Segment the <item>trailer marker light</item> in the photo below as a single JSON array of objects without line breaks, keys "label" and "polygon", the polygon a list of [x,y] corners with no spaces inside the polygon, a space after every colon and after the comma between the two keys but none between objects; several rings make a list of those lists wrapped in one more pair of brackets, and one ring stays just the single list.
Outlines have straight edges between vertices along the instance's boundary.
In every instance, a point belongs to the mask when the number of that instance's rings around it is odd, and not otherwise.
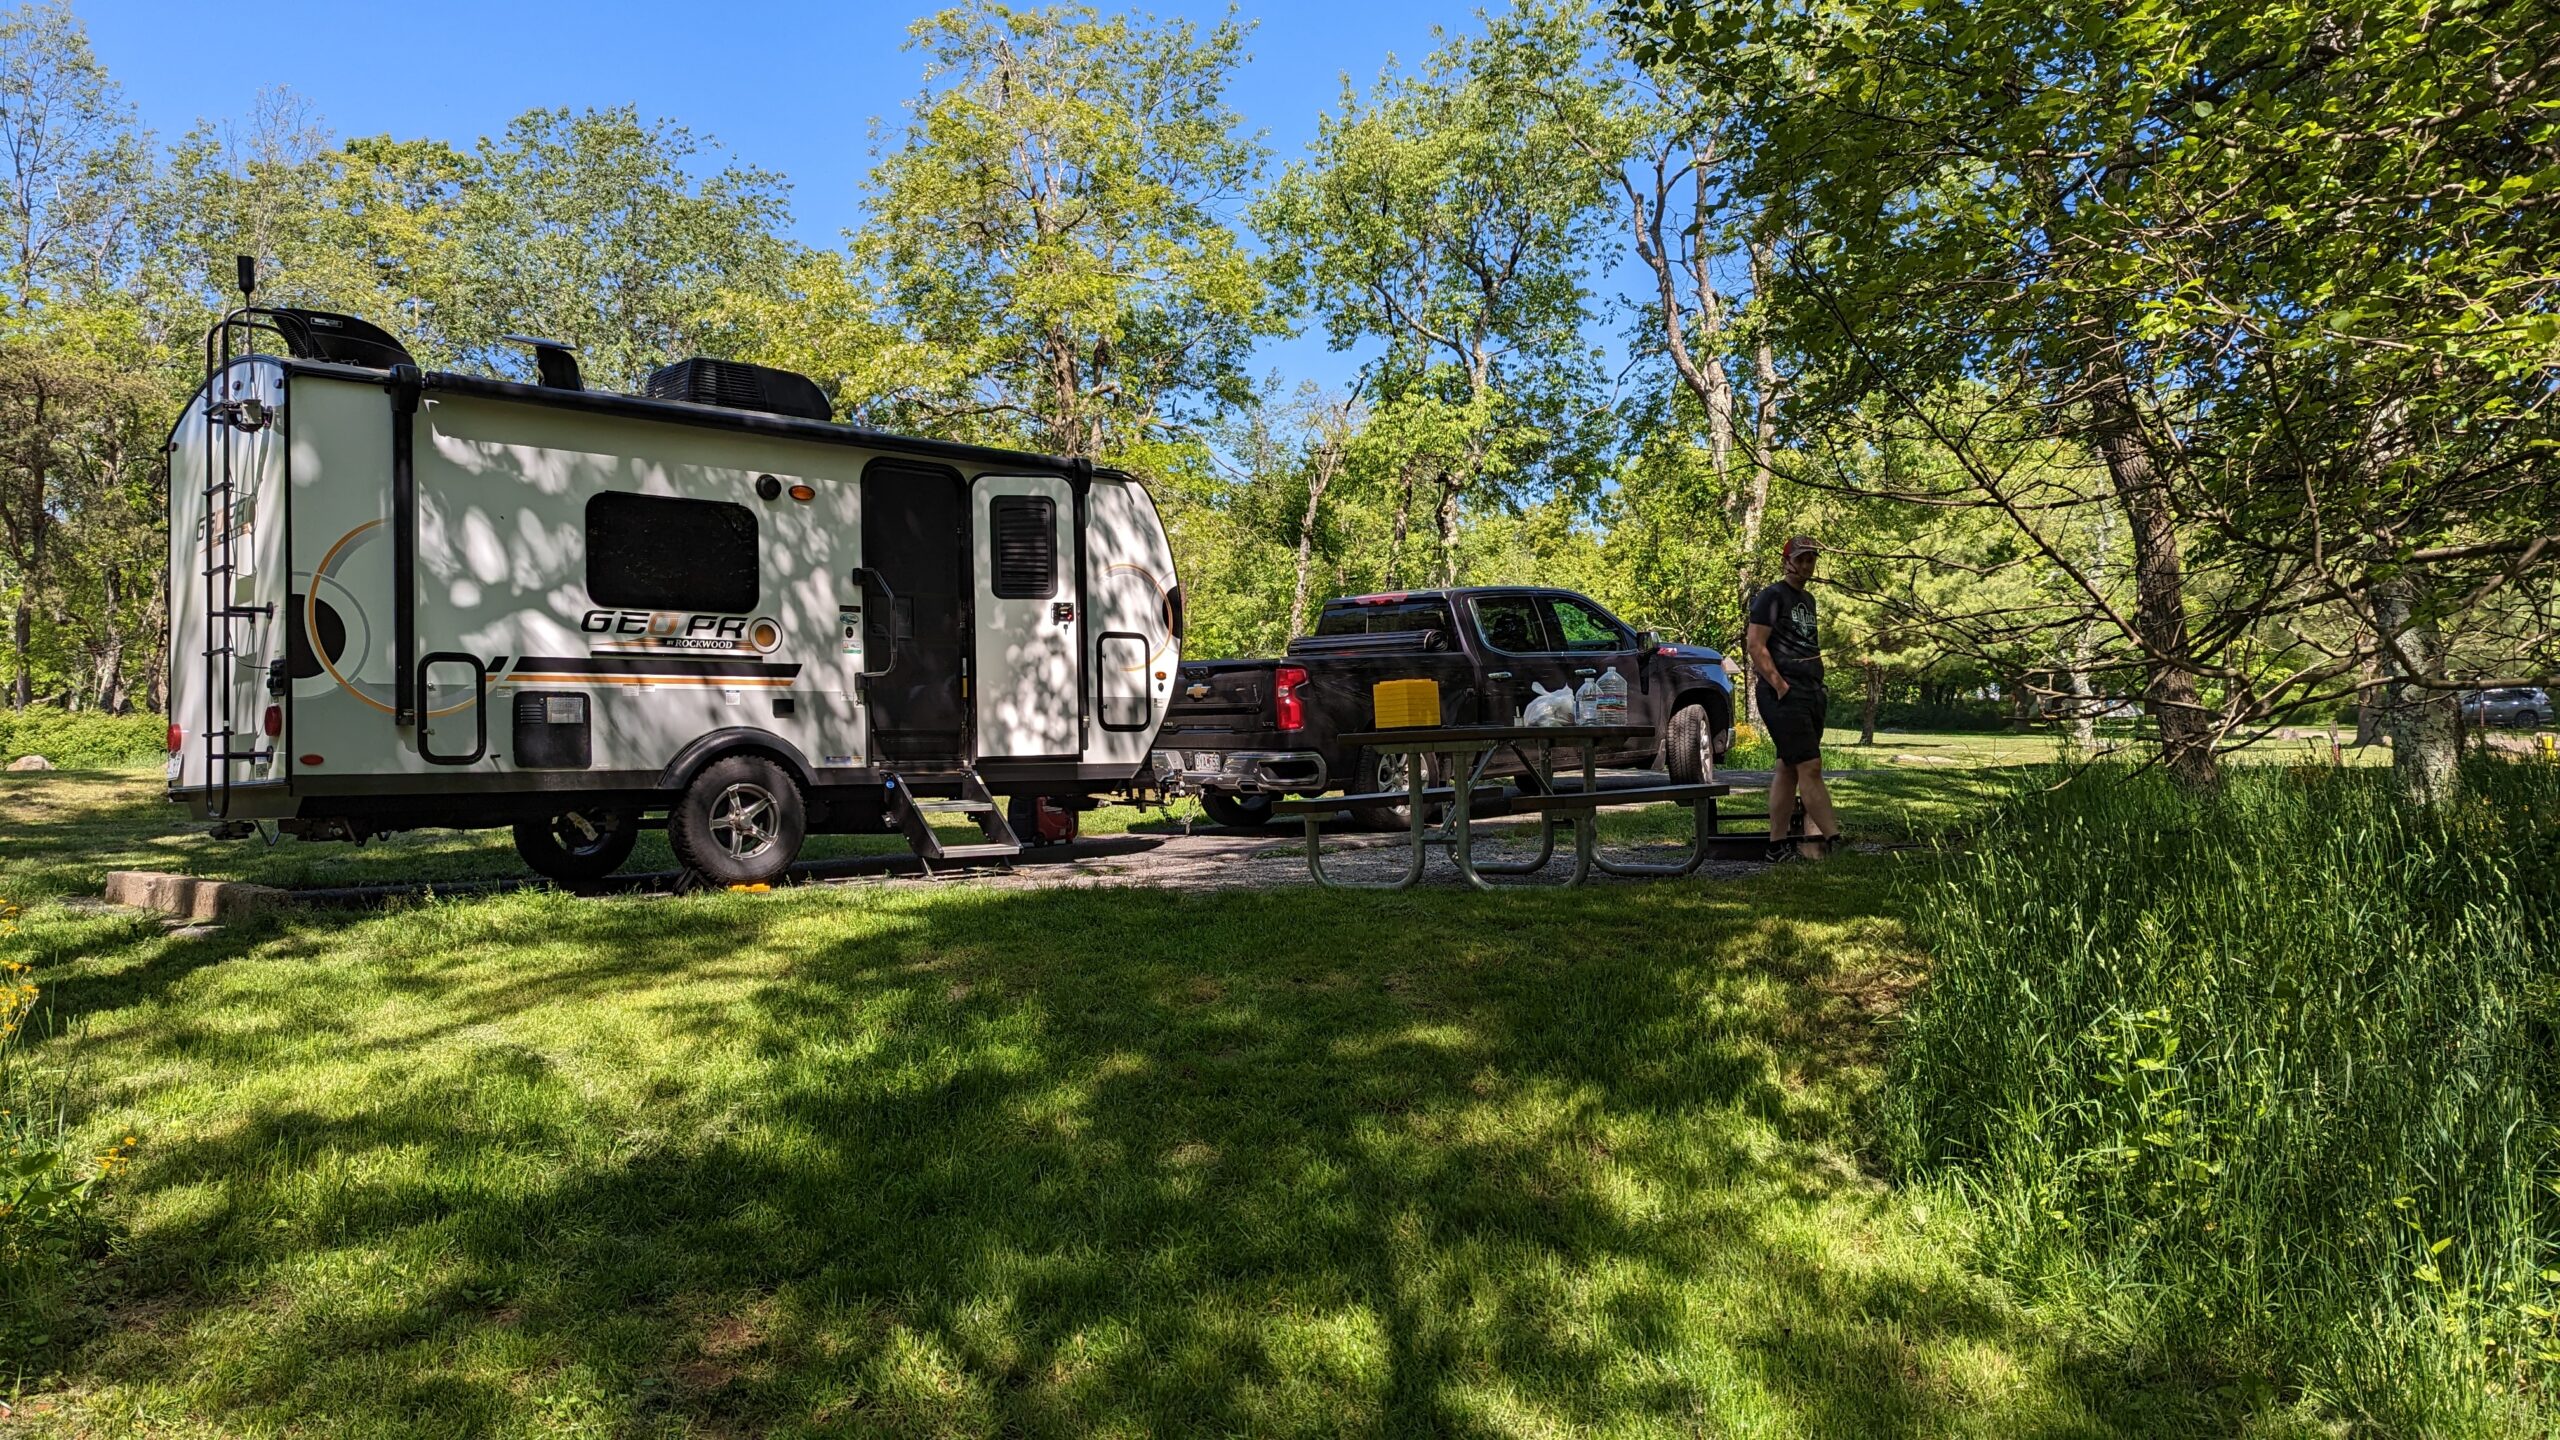
[{"label": "trailer marker light", "polygon": [[308,767],[317,767],[325,764],[322,756],[318,754],[306,754],[298,757],[297,764]]},{"label": "trailer marker light", "polygon": [[275,738],[281,735],[283,728],[283,713],[280,705],[271,705],[265,707],[262,728],[265,735],[270,738]]},{"label": "trailer marker light", "polygon": [[1309,671],[1298,666],[1281,666],[1274,670],[1276,727],[1284,731],[1296,731],[1305,728],[1305,711],[1299,691],[1309,680]]},{"label": "trailer marker light", "polygon": [[167,751],[173,755],[182,749],[185,738],[184,726],[173,721],[167,728]]},{"label": "trailer marker light", "polygon": [[795,484],[788,488],[790,496],[796,501],[805,503],[814,500],[816,492],[814,487],[806,484]]}]

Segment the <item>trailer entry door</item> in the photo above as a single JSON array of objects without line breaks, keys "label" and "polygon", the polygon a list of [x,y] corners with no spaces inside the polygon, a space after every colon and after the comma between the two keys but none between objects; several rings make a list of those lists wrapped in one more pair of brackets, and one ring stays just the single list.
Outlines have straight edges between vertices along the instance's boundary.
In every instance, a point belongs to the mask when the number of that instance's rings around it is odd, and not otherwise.
[{"label": "trailer entry door", "polygon": [[864,597],[865,663],[875,671],[862,681],[874,764],[891,768],[955,769],[967,761],[967,713],[964,700],[964,670],[968,652],[966,540],[967,514],[959,475],[943,467],[884,460],[866,466],[861,483],[862,565],[873,571],[889,593]]},{"label": "trailer entry door", "polygon": [[975,481],[973,502],[975,613],[975,720],[981,758],[1074,758],[1080,749],[1080,616],[1075,578],[1075,508],[1068,482],[1055,476],[1013,477],[985,476]]}]

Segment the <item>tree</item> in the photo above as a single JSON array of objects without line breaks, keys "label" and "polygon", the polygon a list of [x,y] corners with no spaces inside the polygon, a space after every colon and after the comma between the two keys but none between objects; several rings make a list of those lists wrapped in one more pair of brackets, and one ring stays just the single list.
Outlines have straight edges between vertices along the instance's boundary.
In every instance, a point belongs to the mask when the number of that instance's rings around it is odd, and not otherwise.
[{"label": "tree", "polygon": [[[1789,340],[1820,370],[1831,416],[1882,400],[1924,430],[1953,386],[1984,386],[2016,421],[1984,432],[1930,431],[1964,466],[1964,493],[1912,494],[1915,503],[1977,505],[2004,516],[2076,590],[2110,651],[2140,665],[2170,766],[2195,781],[2211,775],[2213,747],[2291,710],[2351,691],[2374,666],[2354,652],[2319,653],[2313,638],[2346,627],[2387,651],[2392,684],[2440,696],[2465,683],[2441,658],[2451,618],[2524,583],[2554,525],[2542,488],[2519,483],[2549,442],[2551,255],[2554,67],[2550,56],[2555,20],[2537,6],[2490,4],[2448,13],[2419,3],[2149,8],[1926,0],[1914,7],[1667,6],[1630,12],[1632,26],[1706,75],[1773,36],[1807,57],[1783,89],[1750,96],[1756,145],[1746,181],[1795,233],[1782,273],[1802,302]],[[2064,550],[2046,517],[2071,507],[2105,509],[2128,534],[2127,602]],[[2101,492],[2022,489],[2010,482],[2040,431],[2097,455],[2109,482]],[[2444,792],[2448,725],[2414,729],[2402,763],[2423,799]],[[2360,628],[2320,623],[2339,609],[2361,612]]]},{"label": "tree", "polygon": [[1186,434],[1207,410],[1248,400],[1242,366],[1253,340],[1284,328],[1264,303],[1263,274],[1220,214],[1258,181],[1264,154],[1223,98],[1246,35],[1231,17],[1206,29],[1060,6],[1026,12],[975,2],[915,23],[910,46],[928,54],[926,81],[901,140],[872,171],[869,217],[852,239],[857,264],[882,299],[881,317],[900,337],[884,356],[837,367],[874,380],[858,404],[868,417],[934,433],[1033,446],[1064,455],[1123,458]]},{"label": "tree", "polygon": [[0,444],[0,538],[7,543],[0,577],[13,592],[10,703],[22,709],[34,699],[35,620],[53,588],[59,526],[78,472],[65,453],[65,436],[89,418],[83,409],[96,398],[94,367],[53,358],[59,347],[78,349],[91,321],[83,306],[119,275],[130,239],[130,203],[144,166],[142,144],[129,110],[66,6],[38,6],[0,16],[0,267],[0,363],[28,387],[13,398]]},{"label": "tree", "polygon": [[1309,158],[1292,165],[1255,210],[1257,226],[1289,264],[1288,283],[1315,307],[1337,349],[1382,341],[1385,354],[1369,367],[1374,431],[1401,443],[1391,567],[1399,566],[1417,489],[1431,498],[1442,584],[1455,581],[1462,499],[1513,499],[1535,479],[1588,473],[1588,429],[1603,412],[1591,399],[1596,360],[1579,336],[1589,311],[1582,263],[1591,250],[1604,171],[1577,140],[1601,94],[1579,61],[1585,44],[1579,11],[1522,9],[1476,37],[1446,37],[1418,75],[1385,74],[1365,99],[1346,87],[1340,113],[1323,118]]}]

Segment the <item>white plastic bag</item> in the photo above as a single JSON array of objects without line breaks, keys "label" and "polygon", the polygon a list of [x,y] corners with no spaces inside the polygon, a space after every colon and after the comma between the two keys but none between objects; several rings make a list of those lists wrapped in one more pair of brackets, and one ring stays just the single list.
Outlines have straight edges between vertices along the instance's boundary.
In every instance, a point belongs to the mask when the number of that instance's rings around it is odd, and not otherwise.
[{"label": "white plastic bag", "polygon": [[1559,727],[1573,724],[1575,717],[1575,695],[1562,687],[1551,691],[1533,680],[1532,686],[1535,696],[1524,709],[1524,724],[1534,727]]}]

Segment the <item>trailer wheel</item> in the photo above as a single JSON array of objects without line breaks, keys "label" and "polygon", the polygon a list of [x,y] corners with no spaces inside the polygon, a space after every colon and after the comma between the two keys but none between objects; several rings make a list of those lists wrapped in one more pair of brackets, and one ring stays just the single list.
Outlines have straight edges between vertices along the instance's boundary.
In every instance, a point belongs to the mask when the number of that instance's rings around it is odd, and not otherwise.
[{"label": "trailer wheel", "polygon": [[[1357,787],[1356,793],[1400,792],[1409,789],[1409,757],[1402,753],[1362,749],[1351,784]],[[1401,830],[1410,828],[1410,803],[1390,803],[1349,806],[1355,823],[1370,829]],[[1425,787],[1444,785],[1447,781],[1444,764],[1434,757],[1425,776]],[[1446,803],[1433,802],[1424,823],[1438,824],[1447,812]]]},{"label": "trailer wheel", "polygon": [[1268,794],[1254,794],[1205,788],[1199,794],[1200,802],[1209,819],[1223,827],[1245,829],[1263,828],[1272,821],[1275,798]]},{"label": "trailer wheel", "polygon": [[667,824],[670,846],[681,865],[719,885],[760,884],[778,878],[796,858],[806,834],[805,802],[791,776],[772,760],[744,753],[716,761],[699,773],[670,811]]},{"label": "trailer wheel", "polygon": [[583,883],[600,879],[616,871],[630,856],[638,838],[638,815],[626,810],[569,811],[545,819],[517,821],[514,826],[515,843],[521,858],[536,873],[563,883]]},{"label": "trailer wheel", "polygon": [[1708,716],[1703,705],[1692,704],[1681,707],[1668,718],[1662,743],[1662,764],[1671,784],[1691,785],[1705,782],[1713,770],[1708,751],[1711,741]]}]

